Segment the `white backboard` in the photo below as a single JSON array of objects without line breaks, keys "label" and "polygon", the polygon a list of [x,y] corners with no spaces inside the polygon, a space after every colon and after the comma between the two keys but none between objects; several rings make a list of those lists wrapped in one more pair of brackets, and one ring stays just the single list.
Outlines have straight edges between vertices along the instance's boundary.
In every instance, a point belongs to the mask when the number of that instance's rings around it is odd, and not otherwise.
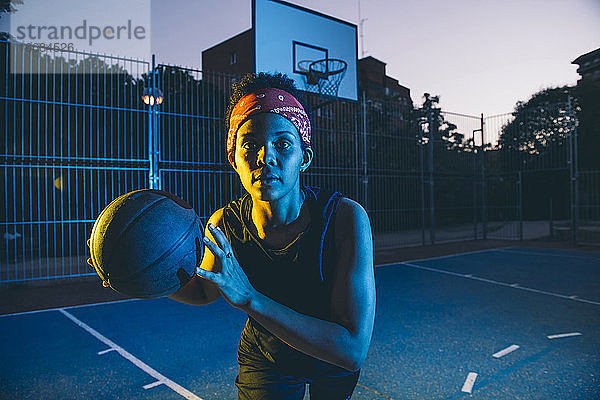
[{"label": "white backboard", "polygon": [[294,79],[298,88],[305,90],[303,75],[299,73],[298,62],[328,58],[341,59],[347,63],[347,68],[338,91],[338,97],[357,101],[357,25],[280,0],[253,0],[252,7],[253,28],[255,37],[255,72],[281,72]]}]

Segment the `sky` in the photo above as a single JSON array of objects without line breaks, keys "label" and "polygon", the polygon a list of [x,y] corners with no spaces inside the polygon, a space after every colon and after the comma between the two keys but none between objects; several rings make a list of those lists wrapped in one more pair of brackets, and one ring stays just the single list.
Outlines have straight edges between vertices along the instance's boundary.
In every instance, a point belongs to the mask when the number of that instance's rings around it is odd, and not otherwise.
[{"label": "sky", "polygon": [[[442,108],[449,111],[475,115],[482,113],[488,116],[512,111],[517,101],[525,101],[534,93],[543,88],[576,84],[579,75],[571,62],[580,55],[600,47],[600,0],[409,0],[361,0],[360,5],[360,18],[365,20],[363,24],[364,49],[359,45],[359,55],[372,56],[386,63],[386,72],[410,89],[413,102],[420,104],[424,92],[440,95]],[[201,51],[251,27],[251,0],[172,0],[168,2],[152,0],[152,49],[160,62],[183,65],[199,68],[201,64]],[[291,0],[291,2],[359,25],[359,2],[351,0]]]},{"label": "sky", "polygon": [[[517,101],[526,101],[534,93],[544,88],[576,84],[579,76],[572,61],[579,56],[600,47],[600,0],[360,0],[294,0],[288,1],[356,24],[362,19],[363,46],[359,43],[359,55],[372,56],[388,64],[386,73],[410,89],[414,104],[419,105],[425,92],[440,96],[443,110],[472,115],[491,115],[511,112]],[[24,25],[29,23],[79,26],[84,17],[89,25],[105,26],[124,23],[129,19],[149,29],[140,40],[122,40],[119,46],[115,40],[96,41],[90,48],[109,54],[147,59],[154,52],[158,63],[179,65],[201,69],[201,52],[251,27],[251,0],[104,0],[100,2],[93,0],[24,0],[12,18],[21,18]],[[6,23],[6,18],[0,18],[0,25]],[[109,47],[101,49],[102,42]]]}]

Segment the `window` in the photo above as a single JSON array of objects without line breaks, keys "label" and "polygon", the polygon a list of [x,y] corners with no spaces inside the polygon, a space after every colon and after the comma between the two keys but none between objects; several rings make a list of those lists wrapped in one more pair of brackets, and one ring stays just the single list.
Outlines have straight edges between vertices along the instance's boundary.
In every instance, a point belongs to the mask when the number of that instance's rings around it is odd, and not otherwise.
[{"label": "window", "polygon": [[231,54],[230,52],[230,64],[236,64],[237,60],[237,54],[236,52],[232,52]]}]

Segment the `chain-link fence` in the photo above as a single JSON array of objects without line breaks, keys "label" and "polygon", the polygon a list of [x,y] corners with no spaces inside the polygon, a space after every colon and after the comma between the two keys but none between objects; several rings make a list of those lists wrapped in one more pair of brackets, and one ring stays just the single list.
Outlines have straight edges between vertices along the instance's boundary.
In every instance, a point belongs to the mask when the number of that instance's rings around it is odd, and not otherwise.
[{"label": "chain-link fence", "polygon": [[[0,283],[88,275],[95,273],[85,262],[87,255],[86,241],[95,218],[112,199],[132,190],[151,187],[169,191],[190,202],[205,222],[212,212],[243,193],[237,176],[226,160],[223,118],[232,82],[240,77],[137,60],[64,50],[49,54],[30,47],[0,41],[0,119],[4,146],[0,156],[0,184],[3,188],[0,222],[3,237],[0,258]],[[314,162],[301,179],[304,184],[335,189],[362,203],[369,213],[377,248],[423,245],[451,241],[495,238],[514,240],[540,238],[599,243],[600,171],[577,171],[577,115],[570,104],[547,107],[544,111],[483,117],[441,111],[430,101],[417,109],[393,99],[361,98],[356,102],[340,100],[320,106],[320,97],[307,94],[313,125]],[[142,94],[159,89],[165,101],[144,105]]]}]

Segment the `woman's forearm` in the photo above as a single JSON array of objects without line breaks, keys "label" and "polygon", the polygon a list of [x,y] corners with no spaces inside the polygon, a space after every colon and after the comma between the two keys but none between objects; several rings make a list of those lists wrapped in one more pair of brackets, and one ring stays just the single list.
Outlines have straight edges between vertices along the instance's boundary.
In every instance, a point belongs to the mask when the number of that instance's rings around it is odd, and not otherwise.
[{"label": "woman's forearm", "polygon": [[366,356],[365,343],[360,343],[360,339],[342,325],[302,314],[257,292],[243,309],[245,311],[269,331],[289,345],[302,352],[319,359],[338,366],[349,371],[355,371],[359,369]]},{"label": "woman's forearm", "polygon": [[179,302],[191,305],[203,305],[211,303],[217,300],[220,296],[217,286],[211,282],[196,275],[194,275],[190,281],[184,286],[174,293],[168,296],[170,298]]}]

